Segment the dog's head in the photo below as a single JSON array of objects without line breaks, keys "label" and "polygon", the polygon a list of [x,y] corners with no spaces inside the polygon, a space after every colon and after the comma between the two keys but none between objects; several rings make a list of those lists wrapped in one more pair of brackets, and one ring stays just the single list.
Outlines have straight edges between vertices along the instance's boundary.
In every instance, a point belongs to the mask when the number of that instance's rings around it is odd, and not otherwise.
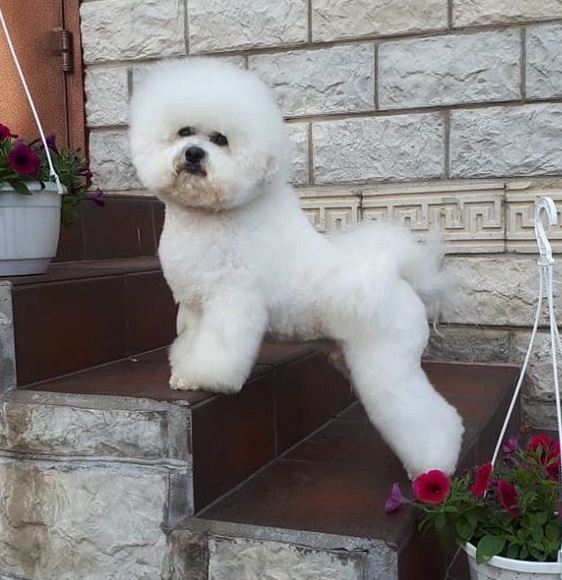
[{"label": "dog's head", "polygon": [[261,194],[267,184],[276,179],[286,179],[289,147],[288,136],[281,113],[270,90],[257,77],[246,71],[216,60],[202,58],[170,62],[159,66],[148,74],[132,98],[130,121],[130,140],[133,163],[142,182],[164,200],[185,206],[217,211],[235,208]]}]

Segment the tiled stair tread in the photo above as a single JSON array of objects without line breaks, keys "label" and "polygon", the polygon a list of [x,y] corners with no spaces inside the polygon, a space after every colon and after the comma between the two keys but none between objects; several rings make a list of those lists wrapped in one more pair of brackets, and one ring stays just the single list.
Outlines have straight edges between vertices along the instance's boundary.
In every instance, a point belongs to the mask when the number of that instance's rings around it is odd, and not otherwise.
[{"label": "tiled stair tread", "polygon": [[144,256],[142,257],[70,262],[52,263],[45,274],[24,276],[16,276],[8,278],[14,286],[32,285],[95,277],[112,276],[118,274],[137,272],[161,270],[157,256]]},{"label": "tiled stair tread", "polygon": [[[382,539],[398,547],[411,536],[405,532],[412,521],[412,515],[407,509],[392,516],[385,515],[383,506],[393,482],[398,481],[408,485],[406,476],[398,461],[390,452],[380,437],[367,422],[360,405],[356,404],[305,440],[271,463],[240,486],[195,516],[202,519],[367,538]],[[427,362],[426,369],[431,380],[457,407],[465,419],[468,428],[463,449],[464,454],[486,454],[491,441],[481,441],[486,427],[493,421],[492,438],[501,423],[512,388],[519,372],[517,367],[509,365],[479,365]]]},{"label": "tiled stair tread", "polygon": [[[180,401],[187,405],[198,403],[216,395],[203,391],[179,391],[171,389],[168,384],[170,373],[166,348],[158,350],[62,377],[26,386],[25,388],[35,390],[77,394],[123,396],[145,398],[169,402]],[[250,378],[254,379],[268,372],[282,364],[297,360],[315,351],[315,345],[298,343],[292,344],[284,344],[264,343]]]}]

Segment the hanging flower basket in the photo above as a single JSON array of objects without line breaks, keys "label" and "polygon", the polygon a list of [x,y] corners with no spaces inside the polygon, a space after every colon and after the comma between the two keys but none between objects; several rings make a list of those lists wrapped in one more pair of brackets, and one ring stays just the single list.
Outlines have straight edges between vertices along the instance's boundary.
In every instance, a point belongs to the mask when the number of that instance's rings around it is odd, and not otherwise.
[{"label": "hanging flower basket", "polygon": [[[472,580],[560,580],[562,576],[562,512],[561,465],[562,431],[562,408],[560,394],[558,357],[562,355],[562,342],[555,318],[553,292],[553,274],[554,260],[541,215],[545,213],[550,225],[557,225],[557,210],[551,198],[543,197],[536,201],[535,218],[535,233],[539,249],[539,284],[536,314],[526,355],[491,461],[480,466],[450,477],[439,470],[431,470],[418,476],[412,484],[413,501],[402,495],[399,485],[395,483],[384,507],[389,514],[395,512],[404,504],[412,505],[420,511],[420,529],[433,529],[447,539],[454,538],[467,554]],[[520,393],[540,321],[544,298],[547,302],[550,325],[551,353],[558,437],[554,440],[547,435],[537,435],[522,446],[515,436],[504,441],[511,416]]]},{"label": "hanging flower basket", "polygon": [[59,238],[62,196],[58,194],[56,184],[50,183],[42,184],[38,182],[27,183],[31,195],[23,195],[16,192],[8,184],[0,184],[0,277],[44,273],[56,252]]},{"label": "hanging flower basket", "polygon": [[471,580],[560,580],[561,576],[562,566],[560,562],[540,562],[516,560],[504,557],[496,556],[485,562],[477,563],[476,558],[476,547],[469,543],[463,546],[463,548],[467,555]]}]

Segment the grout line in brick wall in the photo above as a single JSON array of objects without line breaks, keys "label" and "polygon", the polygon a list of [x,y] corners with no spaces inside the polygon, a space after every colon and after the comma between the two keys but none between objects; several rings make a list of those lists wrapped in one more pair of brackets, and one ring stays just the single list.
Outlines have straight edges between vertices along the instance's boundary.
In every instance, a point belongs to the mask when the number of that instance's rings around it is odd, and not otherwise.
[{"label": "grout line in brick wall", "polygon": [[450,179],[450,111],[446,110],[443,114],[444,126],[444,175],[445,179]]},{"label": "grout line in brick wall", "polygon": [[448,0],[447,11],[447,18],[449,32],[453,30],[453,0]]},{"label": "grout line in brick wall", "polygon": [[375,43],[374,48],[374,72],[373,70],[374,76],[374,106],[375,110],[379,110],[379,48],[378,43]]},{"label": "grout line in brick wall", "polygon": [[190,43],[189,20],[189,0],[183,0],[183,4],[184,10],[183,14],[184,16],[184,31],[185,39],[184,37],[186,55],[190,55]]},{"label": "grout line in brick wall", "polygon": [[314,173],[314,152],[312,130],[312,125],[310,122],[307,127],[308,151],[308,185],[314,185],[315,178]]},{"label": "grout line in brick wall", "polygon": [[[522,108],[521,99],[516,100],[502,101],[486,101],[475,103],[462,103],[449,105],[396,109],[392,109],[361,111],[349,111],[329,113],[318,115],[286,116],[285,120],[289,122],[313,122],[334,121],[350,119],[363,119],[394,116],[401,116],[415,114],[424,114],[439,113],[444,111],[475,110],[498,108]],[[562,97],[553,97],[551,98],[529,100],[524,103],[524,106],[556,104],[562,104]]]},{"label": "grout line in brick wall", "polygon": [[[295,43],[279,46],[258,47],[207,52],[203,51],[188,55],[191,56],[232,57],[238,56],[243,57],[258,55],[275,54],[286,52],[309,50],[319,50],[351,45],[366,44],[375,41],[379,43],[386,42],[396,42],[404,40],[411,40],[456,35],[468,35],[482,32],[500,30],[525,26],[547,24],[562,24],[561,17],[549,20],[531,20],[523,22],[514,22],[454,28],[449,29],[445,28],[412,33],[402,33],[386,35],[373,35],[328,41],[315,41]],[[129,65],[133,62],[137,64],[147,64],[162,60],[158,55],[153,57],[136,60],[91,61],[83,63],[86,67],[106,65],[110,66]],[[105,0],[87,0],[91,2],[103,1]]]},{"label": "grout line in brick wall", "polygon": [[312,19],[313,13],[312,4],[312,0],[307,0],[307,38],[309,46],[313,41],[312,38]]},{"label": "grout line in brick wall", "polygon": [[526,86],[527,78],[526,80],[527,56],[527,44],[526,46],[527,39],[526,28],[522,27],[521,30],[521,40],[520,75],[520,92],[522,100],[526,102]]}]

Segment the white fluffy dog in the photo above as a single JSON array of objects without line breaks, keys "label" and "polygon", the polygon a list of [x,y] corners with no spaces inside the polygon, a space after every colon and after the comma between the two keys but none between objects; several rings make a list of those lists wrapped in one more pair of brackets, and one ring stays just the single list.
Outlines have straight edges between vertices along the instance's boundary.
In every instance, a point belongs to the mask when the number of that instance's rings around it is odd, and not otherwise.
[{"label": "white fluffy dog", "polygon": [[428,338],[426,306],[439,301],[448,281],[440,268],[441,252],[414,241],[406,230],[386,224],[365,224],[351,232],[330,236],[319,235],[299,207],[299,199],[287,183],[290,145],[282,115],[270,90],[255,75],[211,58],[165,63],[150,73],[132,98],[130,134],[132,157],[141,181],[167,205],[159,252],[164,274],[179,307],[176,339],[170,348],[171,386],[176,389],[204,389],[226,393],[238,393],[250,373],[265,333],[284,339],[332,339],[341,347],[355,390],[371,419],[412,477],[431,468],[454,471],[464,430],[458,412],[433,389],[419,363]]}]

